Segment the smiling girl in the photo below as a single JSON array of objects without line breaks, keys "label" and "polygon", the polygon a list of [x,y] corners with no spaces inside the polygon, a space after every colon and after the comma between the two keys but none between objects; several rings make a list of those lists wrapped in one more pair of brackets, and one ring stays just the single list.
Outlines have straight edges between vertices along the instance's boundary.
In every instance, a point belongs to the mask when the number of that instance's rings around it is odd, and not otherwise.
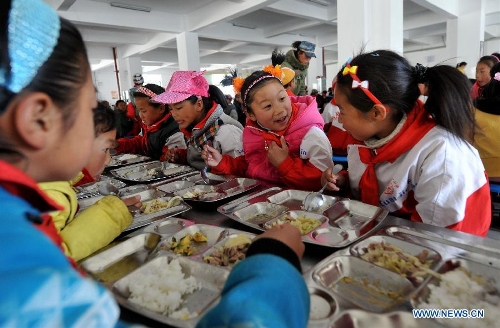
[{"label": "smiling girl", "polygon": [[263,71],[257,71],[245,79],[241,89],[242,102],[249,119],[243,133],[244,156],[232,159],[228,156],[223,156],[211,147],[205,147],[203,157],[216,174],[230,174],[258,179],[296,189],[309,190],[320,189],[321,172],[327,168],[333,166],[331,146],[323,131],[323,120],[317,109],[315,98],[309,96],[299,97],[289,97],[286,92],[280,80],[277,76],[281,77],[281,71],[275,68],[265,67],[274,74]]},{"label": "smiling girl", "polygon": [[161,159],[163,160],[170,159],[165,155],[171,151],[180,151],[186,147],[183,135],[180,131],[178,125],[164,104],[153,102],[150,100],[165,90],[161,86],[153,84],[148,84],[138,88],[134,94],[135,104],[143,124],[142,134],[129,139],[125,138],[118,139],[118,146],[115,150],[119,153],[128,153],[145,155],[157,160]]}]

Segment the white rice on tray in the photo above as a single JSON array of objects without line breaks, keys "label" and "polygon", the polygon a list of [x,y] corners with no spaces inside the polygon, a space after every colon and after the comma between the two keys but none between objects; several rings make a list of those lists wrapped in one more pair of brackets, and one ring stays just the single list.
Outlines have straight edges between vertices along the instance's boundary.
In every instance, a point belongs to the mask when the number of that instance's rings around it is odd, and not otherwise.
[{"label": "white rice on tray", "polygon": [[173,318],[187,320],[198,316],[198,313],[189,313],[188,309],[181,306],[183,302],[182,297],[195,291],[201,289],[201,283],[198,283],[193,276],[185,278],[178,260],[174,259],[168,265],[160,267],[152,267],[142,272],[137,272],[133,279],[127,286],[131,294],[128,300],[153,311],[158,312]]},{"label": "white rice on tray", "polygon": [[456,269],[441,275],[441,281],[439,285],[440,286],[429,284],[430,293],[427,302],[421,302],[417,308],[434,309],[484,309],[484,318],[470,318],[436,319],[441,323],[449,327],[499,327],[497,322],[500,322],[500,297],[498,295],[492,295],[488,293],[486,288],[477,282],[460,269]]}]

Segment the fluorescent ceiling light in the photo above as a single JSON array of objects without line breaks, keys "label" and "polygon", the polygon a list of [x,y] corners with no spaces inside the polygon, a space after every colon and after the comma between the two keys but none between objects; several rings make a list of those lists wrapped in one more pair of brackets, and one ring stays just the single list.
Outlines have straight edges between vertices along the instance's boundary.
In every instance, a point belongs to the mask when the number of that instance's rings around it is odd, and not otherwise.
[{"label": "fluorescent ceiling light", "polygon": [[151,7],[141,6],[127,4],[116,2],[112,2],[109,4],[113,7],[117,7],[120,8],[133,10],[140,11],[149,12],[151,11]]},{"label": "fluorescent ceiling light", "polygon": [[251,29],[255,30],[256,28],[255,26],[245,25],[246,24],[233,23],[232,25],[236,27],[247,28],[247,29]]},{"label": "fluorescent ceiling light", "polygon": [[309,0],[307,1],[312,2],[323,6],[327,6],[330,4],[326,1],[322,0]]}]

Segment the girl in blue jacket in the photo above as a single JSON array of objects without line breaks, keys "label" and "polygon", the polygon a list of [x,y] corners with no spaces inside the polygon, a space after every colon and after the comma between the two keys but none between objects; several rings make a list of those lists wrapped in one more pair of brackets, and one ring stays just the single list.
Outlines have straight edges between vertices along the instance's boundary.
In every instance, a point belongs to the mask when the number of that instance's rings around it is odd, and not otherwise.
[{"label": "girl in blue jacket", "polygon": [[[55,11],[40,0],[9,0],[0,2],[0,247],[0,327],[112,327],[118,324],[119,309],[111,294],[102,286],[83,276],[59,248],[61,241],[50,218],[45,213],[61,209],[37,186],[37,182],[70,180],[86,165],[94,140],[93,111],[97,104],[85,47],[79,32],[71,23],[58,17]],[[248,260],[242,261],[230,275],[219,305],[201,320],[200,326],[233,326],[238,323],[261,324],[270,327],[305,327],[309,309],[309,295],[299,270],[299,262],[304,249],[298,230],[289,226],[269,231],[250,247]],[[242,306],[234,306],[235,302],[241,302]],[[264,286],[267,293],[261,293]]]}]

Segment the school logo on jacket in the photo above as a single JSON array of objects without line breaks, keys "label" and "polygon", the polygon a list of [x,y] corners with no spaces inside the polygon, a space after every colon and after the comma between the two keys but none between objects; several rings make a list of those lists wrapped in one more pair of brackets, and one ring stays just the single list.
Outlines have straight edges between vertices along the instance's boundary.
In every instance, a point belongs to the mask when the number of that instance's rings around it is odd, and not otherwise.
[{"label": "school logo on jacket", "polygon": [[397,190],[398,190],[399,186],[395,180],[393,179],[392,179],[389,186],[385,189],[384,194],[389,195],[393,195],[396,189]]}]

